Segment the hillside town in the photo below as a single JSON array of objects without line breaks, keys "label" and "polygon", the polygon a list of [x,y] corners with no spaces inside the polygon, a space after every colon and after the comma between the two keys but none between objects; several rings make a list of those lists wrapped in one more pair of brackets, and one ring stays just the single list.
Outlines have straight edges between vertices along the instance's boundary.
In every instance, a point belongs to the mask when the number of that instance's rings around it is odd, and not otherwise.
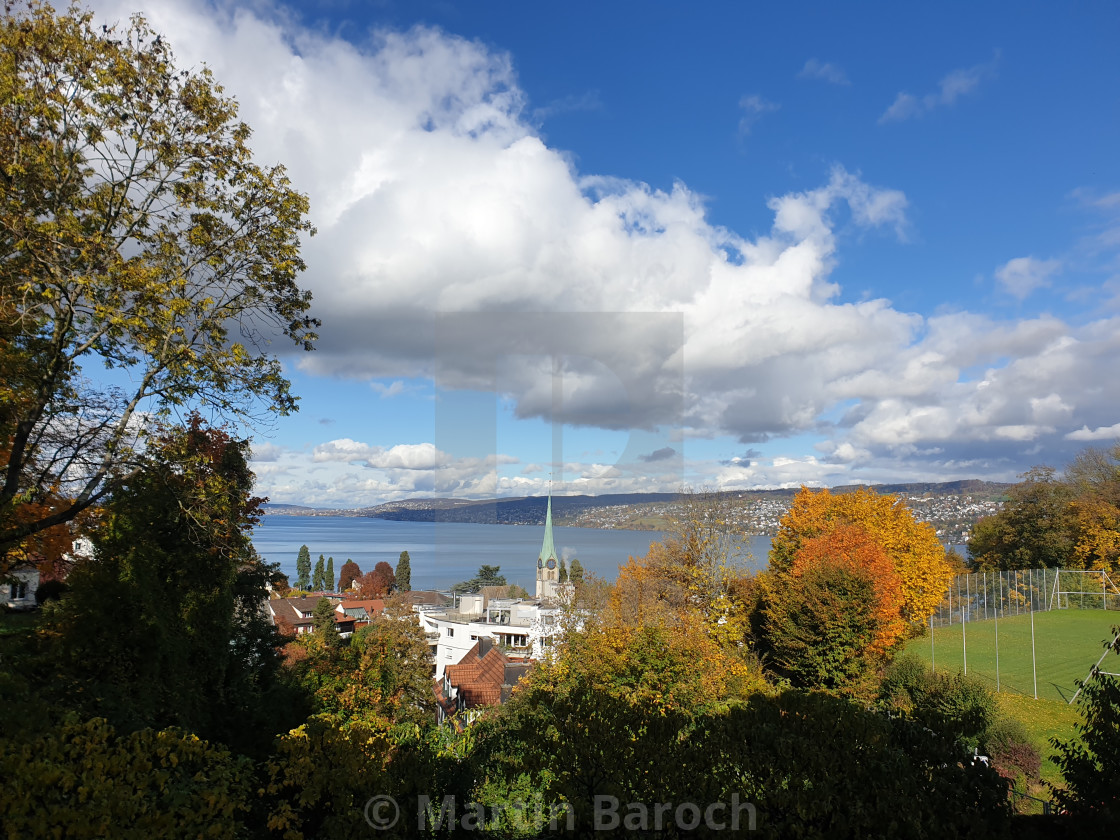
[{"label": "hillside town", "polygon": [[[948,545],[959,545],[968,543],[970,529],[978,520],[1000,510],[1002,502],[990,494],[982,495],[943,493],[904,494],[901,498],[918,520],[932,524],[941,542]],[[641,528],[654,529],[662,523],[671,521],[682,513],[681,503],[669,501],[619,506],[591,507],[566,518],[562,524],[579,527],[617,529]],[[751,498],[741,494],[742,505],[731,508],[730,524],[748,534],[774,536],[781,520],[791,507],[792,495]]]}]

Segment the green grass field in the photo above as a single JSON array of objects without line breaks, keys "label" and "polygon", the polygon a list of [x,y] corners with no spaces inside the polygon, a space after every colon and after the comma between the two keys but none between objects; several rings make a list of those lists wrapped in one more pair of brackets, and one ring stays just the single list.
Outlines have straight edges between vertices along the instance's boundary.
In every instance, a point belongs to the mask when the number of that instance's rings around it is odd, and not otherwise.
[{"label": "green grass field", "polygon": [[[1039,700],[1035,700],[1032,671],[1030,614],[999,619],[999,704],[1004,712],[1022,722],[1043,759],[1042,778],[1052,783],[1061,784],[1061,774],[1052,761],[1054,750],[1049,740],[1055,737],[1065,740],[1076,738],[1075,724],[1080,721],[1079,708],[1067,704],[1076,691],[1076,682],[1084,678],[1103,653],[1103,642],[1112,638],[1112,627],[1120,623],[1120,614],[1114,611],[1070,609],[1034,613]],[[932,655],[937,670],[960,671],[964,665],[961,624],[934,629],[931,636],[912,640],[906,650],[929,663]],[[968,673],[996,688],[996,621],[972,621],[964,627],[967,644]],[[1115,661],[1104,670],[1120,671],[1120,661]],[[1110,665],[1107,658],[1101,667]]]},{"label": "green grass field", "polygon": [[[1030,614],[1026,614],[998,620],[972,621],[963,626],[959,624],[934,629],[924,638],[912,640],[906,650],[934,664],[936,669],[954,672],[964,670],[990,684],[994,690],[997,686],[996,650],[998,625],[998,686],[1000,691],[1034,696]],[[1112,611],[1071,609],[1039,612],[1034,614],[1038,699],[1068,702],[1076,692],[1076,681],[1084,678],[1103,652],[1103,643],[1112,638],[1112,626],[1120,623],[1120,613]],[[1120,667],[1112,667],[1105,670],[1120,671]]]}]

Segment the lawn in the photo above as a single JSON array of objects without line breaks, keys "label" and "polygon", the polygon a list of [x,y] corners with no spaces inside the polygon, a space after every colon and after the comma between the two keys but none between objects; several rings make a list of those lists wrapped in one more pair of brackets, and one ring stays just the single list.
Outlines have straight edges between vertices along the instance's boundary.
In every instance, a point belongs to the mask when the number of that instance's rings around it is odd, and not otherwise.
[{"label": "lawn", "polygon": [[[1103,643],[1112,637],[1112,627],[1120,623],[1120,614],[1113,611],[1072,609],[1040,612],[1034,614],[1035,655],[1037,660],[1038,700],[1034,699],[1034,679],[1032,671],[1031,618],[1028,614],[998,620],[999,675],[999,705],[1004,712],[1022,722],[1043,759],[1042,778],[1058,785],[1061,781],[1060,773],[1051,760],[1054,752],[1050,738],[1071,739],[1076,737],[1075,725],[1081,720],[1078,706],[1068,704],[1076,690],[1076,682],[1084,678],[1103,653]],[[937,670],[963,671],[966,648],[969,675],[978,677],[996,690],[996,621],[971,621],[962,629],[960,624],[932,630],[932,636],[911,640],[906,649],[929,663],[932,657]],[[1120,671],[1120,660],[1105,670]]]},{"label": "lawn", "polygon": [[[966,670],[969,675],[978,677],[1001,691],[1034,696],[1034,676],[1032,671],[1031,620],[1029,613],[998,620],[974,621],[963,625],[959,624],[932,629],[931,635],[909,642],[907,650],[928,662],[932,659],[936,670]],[[1038,612],[1034,614],[1035,655],[1037,662],[1037,693],[1039,699],[1067,702],[1074,696],[1077,681],[1084,678],[1103,652],[1103,643],[1113,637],[1112,626],[1120,623],[1120,614],[1113,611],[1072,609]],[[998,676],[996,666],[997,628],[998,632]],[[1120,671],[1120,667],[1111,667],[1106,670]]]}]

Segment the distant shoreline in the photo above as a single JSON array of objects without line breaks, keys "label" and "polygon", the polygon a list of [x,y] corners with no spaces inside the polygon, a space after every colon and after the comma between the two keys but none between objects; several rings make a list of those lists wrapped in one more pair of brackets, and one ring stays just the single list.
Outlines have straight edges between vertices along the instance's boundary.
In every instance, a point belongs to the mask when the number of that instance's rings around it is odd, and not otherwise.
[{"label": "distant shoreline", "polygon": [[[481,500],[427,498],[385,503],[370,508],[328,509],[291,504],[267,504],[263,512],[269,516],[298,516],[328,518],[362,518],[400,522],[438,522],[452,524],[543,525],[547,498],[540,496]],[[948,482],[868,486],[877,492],[901,497],[918,520],[932,524],[943,544],[957,545],[966,543],[972,526],[981,518],[998,512],[1011,484],[974,480]],[[671,529],[680,512],[680,493],[622,493],[597,495],[552,496],[553,517],[557,525],[607,531],[663,532]],[[742,503],[728,523],[745,535],[774,537],[798,489],[785,488],[772,490],[726,491],[720,496]],[[830,488],[835,493],[851,492],[866,485]]]}]

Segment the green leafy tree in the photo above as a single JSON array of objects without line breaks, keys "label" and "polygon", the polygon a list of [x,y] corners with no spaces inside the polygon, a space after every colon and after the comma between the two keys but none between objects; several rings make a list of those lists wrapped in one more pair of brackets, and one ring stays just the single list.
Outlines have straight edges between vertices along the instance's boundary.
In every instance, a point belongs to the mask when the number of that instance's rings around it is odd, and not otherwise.
[{"label": "green leafy tree", "polygon": [[250,543],[251,529],[259,521],[261,500],[250,495],[254,477],[247,464],[248,442],[235,440],[222,431],[206,428],[196,414],[185,429],[172,430],[151,443],[147,467],[118,489],[104,508],[93,534],[94,560],[78,564],[69,577],[70,588],[45,636],[71,701],[123,728],[178,726],[233,744],[266,734],[275,721],[262,717],[278,699],[276,649],[282,641],[260,610],[276,568],[263,564]]},{"label": "green leafy tree", "polygon": [[[124,485],[142,469],[146,440],[180,406],[191,403],[226,419],[249,420],[297,409],[275,350],[278,336],[311,350],[318,322],[309,316],[310,294],[297,288],[301,239],[310,232],[307,199],[291,187],[283,167],[258,165],[248,145],[250,130],[207,70],[179,71],[169,45],[138,16],[122,29],[95,26],[92,13],[73,6],[62,14],[36,0],[9,5],[0,22],[0,352],[5,382],[0,395],[0,543],[5,550],[35,533],[70,520]],[[105,386],[83,372],[89,369],[128,369],[121,386]],[[50,497],[53,503],[33,509],[29,504]]]},{"label": "green leafy tree", "polygon": [[310,588],[311,580],[311,561],[308,545],[302,545],[298,553],[296,567],[297,571],[296,588],[305,591]]},{"label": "green leafy tree", "polygon": [[145,730],[120,735],[103,719],[81,721],[71,714],[58,727],[35,733],[27,744],[11,738],[0,739],[0,775],[4,780],[4,827],[8,837],[57,837],[80,838],[107,836],[129,840],[157,837],[207,837],[230,840],[246,836],[255,790],[252,762],[179,729]]},{"label": "green leafy tree", "polygon": [[[1060,808],[1098,828],[1120,828],[1120,793],[1115,782],[1120,772],[1120,679],[1109,674],[1097,672],[1082,687],[1078,702],[1084,720],[1076,726],[1080,739],[1067,741],[1054,739],[1050,742],[1058,751],[1054,761],[1062,771],[1065,787],[1054,786],[1052,791]],[[1120,655],[1120,627],[1112,627],[1114,640],[1106,645],[1116,654]]]},{"label": "green leafy tree", "polygon": [[408,551],[404,550],[400,554],[397,566],[395,572],[395,584],[398,591],[404,592],[411,591],[411,566],[410,557]]},{"label": "green leafy tree", "polygon": [[559,562],[558,573],[558,583],[567,583],[569,579],[569,574],[567,566],[563,558],[561,558]]},{"label": "green leafy tree", "polygon": [[1071,506],[1074,496],[1070,486],[1057,478],[1052,467],[1035,467],[1022,476],[1022,481],[1010,489],[1008,499],[997,514],[980,519],[972,528],[969,543],[969,555],[976,567],[991,570],[1069,566],[1075,543],[1074,521]]},{"label": "green leafy tree", "polygon": [[924,663],[912,656],[905,656],[886,668],[879,690],[880,704],[893,713],[900,713],[959,746],[967,752],[988,745],[993,727],[1000,722],[999,709],[992,691],[979,679],[959,673],[934,672]]},{"label": "green leafy tree", "polygon": [[325,564],[325,557],[321,554],[316,562],[311,583],[313,591],[322,591],[326,589]]},{"label": "green leafy tree", "polygon": [[[971,765],[967,751],[910,720],[892,719],[823,692],[767,691],[731,698],[706,689],[703,680],[720,677],[699,667],[688,649],[698,644],[695,632],[682,635],[675,650],[666,650],[667,635],[656,632],[616,640],[592,659],[541,663],[500,710],[476,723],[477,745],[469,760],[476,778],[486,780],[480,792],[501,802],[526,787],[542,797],[544,813],[569,802],[578,836],[598,836],[604,823],[595,821],[597,797],[613,796],[621,803],[730,803],[733,797],[756,808],[757,828],[773,837],[959,836],[1002,837],[1009,817],[1006,783],[987,767]],[[653,824],[622,804],[612,836],[628,836]],[[742,814],[736,835],[752,827],[749,814]]]},{"label": "green leafy tree", "polygon": [[763,612],[765,623],[764,638],[772,667],[798,687],[838,690],[857,686],[868,679],[874,663],[872,648],[879,626],[876,610],[875,580],[870,572],[830,565],[809,567],[800,577],[786,576],[771,578]]},{"label": "green leafy tree", "polygon": [[577,558],[573,558],[570,565],[569,578],[572,583],[582,583],[584,574],[583,566]]},{"label": "green leafy tree", "polygon": [[350,559],[346,560],[341,569],[338,584],[339,591],[344,592],[349,591],[353,583],[363,576],[359,565]]},{"label": "green leafy tree", "polygon": [[333,592],[335,586],[334,563],[333,556],[330,556],[327,561],[325,573],[325,589]]}]

